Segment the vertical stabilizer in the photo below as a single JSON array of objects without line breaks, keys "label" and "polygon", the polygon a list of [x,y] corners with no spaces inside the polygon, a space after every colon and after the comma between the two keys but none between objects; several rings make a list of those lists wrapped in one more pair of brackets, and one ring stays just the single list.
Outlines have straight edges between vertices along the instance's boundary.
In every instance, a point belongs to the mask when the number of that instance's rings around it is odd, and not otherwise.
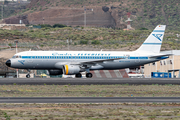
[{"label": "vertical stabilizer", "polygon": [[139,52],[140,51],[147,52],[145,51],[150,52],[159,53],[161,48],[162,43],[165,31],[166,25],[158,25],[154,30],[148,37],[145,41],[139,48],[140,49],[135,50]]}]

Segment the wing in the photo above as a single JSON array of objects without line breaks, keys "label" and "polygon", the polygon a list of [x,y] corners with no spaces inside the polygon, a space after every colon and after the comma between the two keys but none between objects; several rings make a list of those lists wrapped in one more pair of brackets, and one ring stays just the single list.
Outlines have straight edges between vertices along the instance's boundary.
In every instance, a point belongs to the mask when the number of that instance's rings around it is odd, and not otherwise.
[{"label": "wing", "polygon": [[59,62],[55,64],[55,67],[59,69],[62,69],[63,67],[63,65],[69,64],[74,65],[78,65],[85,68],[89,68],[89,67],[97,65],[99,63],[103,63],[116,60],[124,59],[126,58],[115,58],[113,59],[109,59],[95,60],[92,59],[91,61],[87,61],[86,59],[86,61],[76,62]]},{"label": "wing", "polygon": [[81,65],[86,66],[84,65],[88,66],[92,66],[95,65],[99,63],[103,63],[116,60],[125,59],[123,58],[113,58],[115,59],[110,59],[96,60],[89,61],[79,62],[71,62],[72,65]]}]

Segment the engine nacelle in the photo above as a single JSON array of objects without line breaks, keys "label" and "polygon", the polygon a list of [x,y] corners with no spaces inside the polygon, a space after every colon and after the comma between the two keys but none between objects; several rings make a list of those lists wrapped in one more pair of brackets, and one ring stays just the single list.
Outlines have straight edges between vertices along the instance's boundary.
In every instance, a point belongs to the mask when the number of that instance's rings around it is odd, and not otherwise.
[{"label": "engine nacelle", "polygon": [[63,68],[63,73],[66,75],[70,75],[79,74],[77,73],[82,72],[81,68],[77,65],[64,65]]},{"label": "engine nacelle", "polygon": [[61,70],[48,70],[50,76],[51,75],[62,75],[63,73],[63,71]]}]

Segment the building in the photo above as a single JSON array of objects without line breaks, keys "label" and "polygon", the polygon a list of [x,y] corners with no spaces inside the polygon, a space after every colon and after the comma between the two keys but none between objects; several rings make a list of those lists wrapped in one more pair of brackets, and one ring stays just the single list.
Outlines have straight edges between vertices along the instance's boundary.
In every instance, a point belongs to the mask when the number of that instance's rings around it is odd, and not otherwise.
[{"label": "building", "polygon": [[179,70],[175,72],[175,77],[179,77],[180,75],[179,76],[180,72],[179,74],[180,66],[180,50],[173,50],[169,51],[164,51],[160,53],[167,54],[174,54],[167,59],[162,60],[157,62],[144,65],[144,75],[146,78],[150,78],[151,77],[151,73],[154,72],[168,72],[168,70]]},{"label": "building", "polygon": [[0,24],[0,29],[13,30],[18,30],[19,29],[20,30],[27,29],[26,25],[24,24]]}]

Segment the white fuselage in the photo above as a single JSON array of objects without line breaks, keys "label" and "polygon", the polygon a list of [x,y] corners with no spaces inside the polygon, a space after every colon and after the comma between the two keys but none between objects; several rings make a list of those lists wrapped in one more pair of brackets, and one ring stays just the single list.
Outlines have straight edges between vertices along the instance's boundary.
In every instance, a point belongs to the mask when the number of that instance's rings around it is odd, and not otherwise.
[{"label": "white fuselage", "polygon": [[[142,53],[136,52],[122,52],[102,51],[25,51],[27,52],[22,52],[15,55],[16,56],[21,56],[16,58],[11,58],[11,67],[15,68],[24,69],[62,69],[62,66],[66,64],[78,64],[78,63],[95,61],[104,60],[103,62],[98,62],[90,67],[90,70],[103,69],[108,69],[106,70],[115,69],[120,69],[125,68],[142,65],[155,61],[160,60],[158,59],[149,59],[149,56],[156,55],[152,53],[146,53],[140,52]],[[161,54],[156,54],[159,55]]]}]

